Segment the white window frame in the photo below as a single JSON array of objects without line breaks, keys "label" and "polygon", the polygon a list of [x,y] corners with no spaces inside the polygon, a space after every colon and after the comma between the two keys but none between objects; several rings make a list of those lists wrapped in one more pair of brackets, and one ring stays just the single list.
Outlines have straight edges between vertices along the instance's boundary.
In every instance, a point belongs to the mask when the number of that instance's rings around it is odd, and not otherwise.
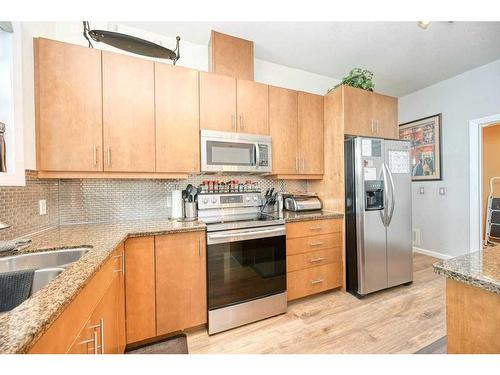
[{"label": "white window frame", "polygon": [[[7,131],[14,129],[13,136],[14,170],[6,173],[0,173],[0,186],[25,186],[24,148],[23,125],[23,102],[22,69],[22,47],[21,22],[13,22],[12,47],[12,54],[11,75],[12,79],[11,92],[11,117],[6,121]],[[9,135],[8,140],[12,142],[12,137]]]}]

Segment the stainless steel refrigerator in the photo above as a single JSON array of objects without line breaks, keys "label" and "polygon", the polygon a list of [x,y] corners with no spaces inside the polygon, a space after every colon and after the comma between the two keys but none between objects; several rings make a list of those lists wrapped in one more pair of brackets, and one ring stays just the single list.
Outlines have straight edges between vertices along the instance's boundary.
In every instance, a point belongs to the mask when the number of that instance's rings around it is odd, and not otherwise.
[{"label": "stainless steel refrigerator", "polygon": [[413,280],[412,239],[411,190],[410,145],[407,141],[354,137],[345,140],[345,150],[346,228],[346,265],[347,291],[359,297],[377,291],[402,284],[410,284]]}]

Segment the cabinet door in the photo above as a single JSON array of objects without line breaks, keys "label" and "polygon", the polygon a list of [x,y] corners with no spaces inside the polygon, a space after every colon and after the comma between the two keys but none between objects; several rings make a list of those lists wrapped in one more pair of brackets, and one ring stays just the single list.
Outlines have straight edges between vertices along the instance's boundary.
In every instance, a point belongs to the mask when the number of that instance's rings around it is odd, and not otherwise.
[{"label": "cabinet door", "polygon": [[232,36],[212,31],[209,46],[210,71],[212,72],[242,79],[254,80],[254,65],[253,42]]},{"label": "cabinet door", "polygon": [[155,260],[154,237],[141,237],[128,239],[125,244],[125,280],[126,302],[126,321],[127,343],[132,343],[155,337],[156,331],[155,290]]},{"label": "cabinet door", "polygon": [[268,89],[268,85],[245,80],[237,80],[237,114],[238,132],[265,135],[269,135],[269,121],[268,110],[269,106]]},{"label": "cabinet door", "polygon": [[156,257],[156,281],[157,335],[160,335],[200,325],[206,323],[207,316],[206,293],[206,255],[205,236],[204,232],[192,232],[167,235],[155,237]]},{"label": "cabinet door", "polygon": [[128,172],[155,172],[155,136],[154,103],[154,63],[151,61],[109,52],[102,52],[103,86],[103,129],[104,141],[105,171]]},{"label": "cabinet door", "polygon": [[299,159],[300,161],[299,170],[301,174],[324,174],[324,131],[323,127],[324,121],[323,100],[323,96],[302,92],[298,92],[298,129]]},{"label": "cabinet door", "polygon": [[199,96],[198,71],[165,64],[155,63],[155,91],[156,135],[156,171],[171,173],[199,173]]},{"label": "cabinet door", "polygon": [[37,155],[38,169],[45,171],[103,171],[102,148],[102,102],[101,79],[101,51],[88,48],[40,38],[35,41],[36,102],[37,136]]},{"label": "cabinet door", "polygon": [[117,353],[123,353],[126,345],[126,332],[125,309],[125,269],[124,246],[122,243],[115,252],[114,256],[116,260],[114,272],[118,274],[117,281],[117,289],[115,301],[115,307],[118,336],[117,348],[116,349]]},{"label": "cabinet door", "polygon": [[372,112],[372,93],[368,91],[348,86],[342,86],[343,93],[344,113],[344,133],[350,135],[375,136]]},{"label": "cabinet door", "polygon": [[390,138],[399,139],[398,122],[398,99],[390,96],[372,93],[372,116],[375,122],[375,129],[377,137]]},{"label": "cabinet door", "polygon": [[89,329],[90,323],[90,319],[89,319],[75,340],[71,345],[66,354],[94,354],[94,346],[96,341],[96,337],[94,340],[94,329]]},{"label": "cabinet door", "polygon": [[200,72],[200,128],[203,129],[223,131],[236,131],[236,79],[226,76]]},{"label": "cabinet door", "polygon": [[297,142],[298,130],[298,119],[297,115],[298,105],[298,99],[297,91],[277,87],[269,86],[269,116],[270,134],[272,138],[272,166],[273,174],[298,174],[298,146]]}]

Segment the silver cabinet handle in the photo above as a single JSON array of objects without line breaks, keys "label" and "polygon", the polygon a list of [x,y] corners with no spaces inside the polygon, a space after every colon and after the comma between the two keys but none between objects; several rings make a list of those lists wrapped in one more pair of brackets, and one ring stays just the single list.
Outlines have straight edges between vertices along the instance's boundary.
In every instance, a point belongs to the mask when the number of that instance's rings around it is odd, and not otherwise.
[{"label": "silver cabinet handle", "polygon": [[107,165],[110,166],[111,166],[112,159],[110,158],[112,157],[111,152],[111,148],[112,147],[108,146],[107,151]]},{"label": "silver cabinet handle", "polygon": [[93,147],[93,165],[96,166],[97,166],[97,147],[95,144]]},{"label": "silver cabinet handle", "polygon": [[310,263],[320,262],[321,261],[325,260],[325,258],[323,257],[319,257],[317,258],[312,258],[310,259]]},{"label": "silver cabinet handle", "polygon": [[375,120],[376,124],[376,132],[378,135],[379,131],[379,120]]},{"label": "silver cabinet handle", "polygon": [[314,227],[310,227],[310,230],[320,230],[323,228],[321,226],[318,226]]},{"label": "silver cabinet handle", "polygon": [[300,159],[302,160],[302,172],[306,171],[305,170],[305,158]]},{"label": "silver cabinet handle", "polygon": [[320,242],[322,241],[318,242],[312,242],[308,244],[312,247],[315,246],[320,246],[324,244],[324,242]]},{"label": "silver cabinet handle", "polygon": [[240,114],[240,130],[243,130],[244,128],[244,118],[243,114]]},{"label": "silver cabinet handle", "polygon": [[325,280],[321,279],[318,279],[316,280],[311,280],[311,284],[313,285],[321,283]]},{"label": "silver cabinet handle", "polygon": [[100,320],[101,342],[101,347],[100,345],[101,350],[101,354],[104,354],[105,347],[104,338],[104,320],[102,317]]},{"label": "silver cabinet handle", "polygon": [[124,272],[124,262],[123,255],[118,255],[113,257],[114,258],[121,258],[121,265],[119,269],[115,269],[114,272]]},{"label": "silver cabinet handle", "polygon": [[296,157],[295,160],[295,169],[297,173],[299,170],[299,158]]},{"label": "silver cabinet handle", "polygon": [[231,114],[231,125],[232,129],[237,130],[236,121],[236,114],[232,113],[234,114]]},{"label": "silver cabinet handle", "polygon": [[202,257],[202,254],[201,237],[198,242],[198,247],[199,257]]},{"label": "silver cabinet handle", "polygon": [[93,335],[94,347],[94,354],[98,354],[98,342],[97,331],[94,331]]}]

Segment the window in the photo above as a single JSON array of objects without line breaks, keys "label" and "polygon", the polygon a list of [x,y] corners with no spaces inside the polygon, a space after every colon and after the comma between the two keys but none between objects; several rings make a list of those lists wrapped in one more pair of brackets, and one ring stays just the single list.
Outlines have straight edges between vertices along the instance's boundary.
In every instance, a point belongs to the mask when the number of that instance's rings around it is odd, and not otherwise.
[{"label": "window", "polygon": [[22,100],[21,59],[21,36],[20,23],[0,22],[0,122],[5,124],[5,130],[3,136],[5,143],[5,149],[6,171],[0,171],[0,186],[21,186],[25,184],[25,179],[23,145]]}]

